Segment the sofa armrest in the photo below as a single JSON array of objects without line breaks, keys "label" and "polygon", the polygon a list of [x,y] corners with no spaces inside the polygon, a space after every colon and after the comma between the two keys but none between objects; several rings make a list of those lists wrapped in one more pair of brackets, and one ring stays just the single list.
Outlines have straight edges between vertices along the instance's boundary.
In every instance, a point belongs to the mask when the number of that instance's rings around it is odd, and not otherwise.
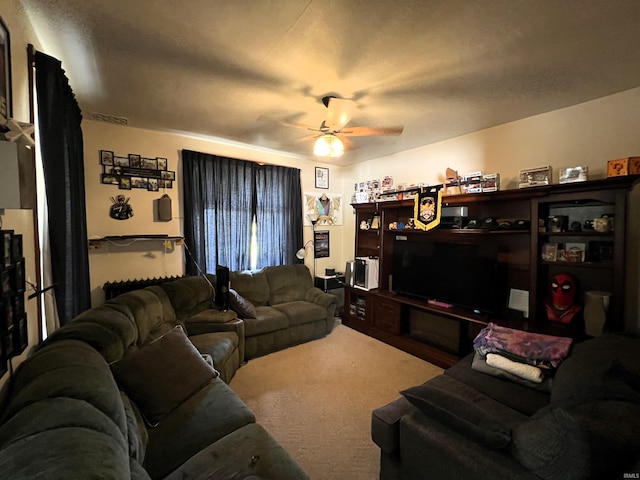
[{"label": "sofa armrest", "polygon": [[305,296],[305,300],[312,303],[319,305],[325,308],[329,309],[333,306],[334,311],[337,304],[337,299],[335,295],[329,294],[316,287],[312,287],[306,292]]},{"label": "sofa armrest", "polygon": [[189,336],[217,332],[225,332],[232,331],[236,333],[238,337],[238,348],[241,362],[243,361],[245,349],[245,329],[244,320],[237,318],[237,313],[231,310],[223,311],[208,309],[186,320],[185,325]]},{"label": "sofa armrest", "polygon": [[395,400],[383,406],[373,410],[371,420],[371,435],[372,439],[380,448],[384,453],[391,454],[399,450],[399,420],[406,414],[410,413],[414,408],[404,397],[400,397]]}]

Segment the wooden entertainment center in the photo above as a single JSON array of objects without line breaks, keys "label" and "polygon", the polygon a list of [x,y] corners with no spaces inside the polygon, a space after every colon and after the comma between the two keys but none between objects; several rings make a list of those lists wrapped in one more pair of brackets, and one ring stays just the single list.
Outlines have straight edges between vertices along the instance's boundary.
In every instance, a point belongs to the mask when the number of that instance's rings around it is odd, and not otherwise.
[{"label": "wooden entertainment center", "polygon": [[[471,350],[473,337],[490,321],[509,327],[555,335],[580,337],[585,335],[581,322],[566,324],[547,320],[544,302],[548,298],[550,278],[561,272],[571,273],[579,283],[577,302],[583,304],[584,292],[593,290],[609,292],[611,296],[606,328],[612,332],[624,329],[625,266],[628,195],[640,177],[628,176],[582,182],[542,186],[485,193],[444,196],[442,207],[468,207],[468,215],[460,228],[447,228],[442,225],[429,231],[388,228],[394,222],[408,223],[414,212],[414,199],[360,204],[352,204],[356,216],[355,257],[379,257],[379,288],[368,291],[347,285],[345,292],[343,323],[348,326],[440,366],[448,367]],[[393,240],[399,235],[415,240],[496,244],[498,251],[498,261],[504,272],[507,291],[528,292],[528,319],[519,312],[505,307],[503,311],[491,316],[477,314],[465,309],[437,306],[424,299],[393,293]],[[574,261],[542,259],[542,247],[570,244],[584,246],[584,258]],[[487,219],[508,220],[517,226],[511,229],[497,229],[494,222],[487,222],[495,228],[463,228],[473,218],[480,227]],[[610,219],[610,231],[597,231],[590,228],[590,221],[604,216]],[[361,221],[367,223],[375,217],[379,217],[379,228],[360,229]],[[551,226],[550,217],[565,221]],[[426,333],[415,331],[426,328]]]}]

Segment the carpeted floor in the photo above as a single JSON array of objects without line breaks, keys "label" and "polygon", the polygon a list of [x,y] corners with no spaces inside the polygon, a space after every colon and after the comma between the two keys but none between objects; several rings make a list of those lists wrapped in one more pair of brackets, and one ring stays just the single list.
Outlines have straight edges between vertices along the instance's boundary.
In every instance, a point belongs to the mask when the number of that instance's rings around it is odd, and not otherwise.
[{"label": "carpeted floor", "polygon": [[230,385],[256,415],[257,420],[294,458],[313,480],[373,480],[378,478],[379,450],[372,441],[370,435],[371,411],[398,397],[400,390],[421,383],[441,373],[442,369],[342,325],[338,324],[327,337],[252,360],[238,370]]}]

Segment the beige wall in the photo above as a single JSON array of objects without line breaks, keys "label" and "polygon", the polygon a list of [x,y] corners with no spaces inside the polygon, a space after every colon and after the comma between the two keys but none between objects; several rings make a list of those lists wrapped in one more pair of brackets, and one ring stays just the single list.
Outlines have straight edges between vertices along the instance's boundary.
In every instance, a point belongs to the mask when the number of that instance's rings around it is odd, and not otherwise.
[{"label": "beige wall", "polygon": [[[447,166],[461,173],[481,170],[487,173],[500,173],[502,189],[516,188],[519,169],[548,165],[553,168],[553,181],[557,184],[559,167],[585,165],[589,167],[589,175],[592,179],[606,177],[606,160],[640,154],[640,87],[625,92],[459,137],[353,166],[344,170],[345,198],[350,198],[354,182],[392,176],[395,183],[419,183],[437,184],[443,182]],[[631,225],[628,241],[628,314],[627,327],[640,331],[639,299],[640,295],[638,266],[640,262],[640,227],[638,219],[640,193],[636,192],[631,196]],[[353,256],[353,240],[355,233],[354,216],[347,214],[343,237],[345,243],[343,250]]]},{"label": "beige wall", "polygon": [[[183,235],[181,150],[186,149],[246,160],[293,167],[301,170],[303,192],[341,194],[342,188],[338,167],[322,164],[309,159],[283,155],[273,152],[179,134],[151,131],[86,120],[83,125],[88,239],[114,235],[153,234]],[[90,249],[90,265],[92,300],[94,306],[104,301],[102,286],[104,282],[176,275],[183,275],[184,247],[164,248],[161,242],[137,242],[127,247],[128,241],[115,243],[101,242],[100,248]],[[153,201],[165,192],[149,192],[138,189],[119,190],[117,186],[100,184],[100,174],[102,170],[99,159],[99,150],[110,150],[120,157],[134,152],[145,157],[167,157],[168,169],[177,171],[174,187],[165,191],[172,198],[173,218],[170,222],[154,221]],[[331,230],[330,258],[317,260],[318,271],[327,267],[341,265],[344,255],[341,249],[344,244],[340,235],[342,226],[326,227]],[[109,217],[110,197],[125,193],[133,208],[134,216],[127,220],[114,220]],[[330,190],[316,190],[314,181],[315,165],[329,168]],[[308,249],[305,261],[313,270],[312,250]],[[312,238],[311,227],[304,228],[305,242]]]},{"label": "beige wall", "polygon": [[[10,33],[11,51],[13,109],[13,118],[25,122],[29,122],[28,80],[27,57],[27,46],[30,42],[37,47],[38,43],[29,23],[17,2],[6,0],[0,0],[0,14]],[[35,284],[35,264],[33,210],[6,210],[2,218],[2,228],[12,230],[16,233],[23,235],[23,247],[25,259],[26,280]],[[29,300],[25,298],[25,307],[28,318],[29,348],[38,342],[38,329],[36,299]],[[12,363],[14,368],[26,357],[28,349],[21,356],[13,359]],[[0,381],[1,385],[9,375],[5,375]],[[27,286],[27,295],[33,292]]]}]

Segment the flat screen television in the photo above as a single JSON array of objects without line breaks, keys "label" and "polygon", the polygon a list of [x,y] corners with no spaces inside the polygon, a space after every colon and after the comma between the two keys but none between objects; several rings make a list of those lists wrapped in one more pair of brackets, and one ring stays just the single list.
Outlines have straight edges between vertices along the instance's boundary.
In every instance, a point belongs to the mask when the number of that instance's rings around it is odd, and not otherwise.
[{"label": "flat screen television", "polygon": [[453,243],[397,236],[393,248],[393,273],[392,288],[397,293],[429,300],[433,300],[470,310],[479,314],[489,314],[499,312],[505,301],[505,279],[498,260],[498,246],[494,243]]}]

